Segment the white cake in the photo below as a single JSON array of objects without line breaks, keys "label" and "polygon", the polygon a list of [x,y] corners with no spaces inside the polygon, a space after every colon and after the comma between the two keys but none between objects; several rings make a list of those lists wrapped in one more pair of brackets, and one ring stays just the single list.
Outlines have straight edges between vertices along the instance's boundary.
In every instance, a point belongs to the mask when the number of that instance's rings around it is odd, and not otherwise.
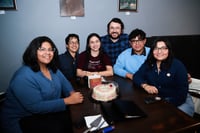
[{"label": "white cake", "polygon": [[98,85],[93,88],[92,98],[99,101],[106,101],[104,102],[109,101],[115,99],[117,96],[117,92],[116,88],[117,89],[115,85],[113,83],[110,83],[106,84],[102,84]]}]

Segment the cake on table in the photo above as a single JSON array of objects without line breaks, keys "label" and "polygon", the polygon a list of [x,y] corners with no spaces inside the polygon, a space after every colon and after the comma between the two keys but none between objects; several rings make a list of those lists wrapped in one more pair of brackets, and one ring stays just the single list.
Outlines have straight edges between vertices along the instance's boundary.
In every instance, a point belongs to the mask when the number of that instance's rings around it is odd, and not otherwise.
[{"label": "cake on table", "polygon": [[117,97],[117,88],[114,83],[109,83],[105,84],[102,84],[98,85],[93,88],[92,97],[94,99],[98,101],[104,101],[104,102],[113,100],[114,99]]}]

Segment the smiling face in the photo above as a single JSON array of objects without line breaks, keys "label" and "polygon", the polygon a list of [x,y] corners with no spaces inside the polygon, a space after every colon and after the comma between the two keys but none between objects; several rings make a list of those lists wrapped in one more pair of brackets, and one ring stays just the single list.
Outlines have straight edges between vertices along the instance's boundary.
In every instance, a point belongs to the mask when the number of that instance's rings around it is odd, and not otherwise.
[{"label": "smiling face", "polygon": [[112,22],[111,22],[109,26],[109,34],[112,39],[114,39],[114,40],[119,38],[121,33],[122,33],[122,28],[120,23]]},{"label": "smiling face", "polygon": [[92,36],[89,41],[89,45],[91,49],[91,51],[99,51],[101,44],[101,43],[98,37],[94,36]]},{"label": "smiling face", "polygon": [[130,43],[132,48],[133,48],[135,53],[137,54],[141,54],[144,50],[145,42],[146,44],[146,39],[142,39],[144,40],[140,39],[140,37],[138,36],[134,38],[129,41],[129,43]]},{"label": "smiling face", "polygon": [[66,43],[66,46],[69,52],[72,53],[76,53],[78,51],[79,47],[79,42],[77,38],[75,37],[71,37],[68,43],[67,45]]},{"label": "smiling face", "polygon": [[43,42],[41,45],[41,46],[37,51],[38,64],[41,66],[41,65],[45,65],[49,64],[52,60],[54,55],[54,51],[56,50],[54,50],[49,42]]},{"label": "smiling face", "polygon": [[168,47],[166,45],[164,41],[158,41],[155,48],[153,50],[153,54],[155,58],[156,59],[158,60],[156,61],[162,61],[166,59],[168,57],[169,53]]}]

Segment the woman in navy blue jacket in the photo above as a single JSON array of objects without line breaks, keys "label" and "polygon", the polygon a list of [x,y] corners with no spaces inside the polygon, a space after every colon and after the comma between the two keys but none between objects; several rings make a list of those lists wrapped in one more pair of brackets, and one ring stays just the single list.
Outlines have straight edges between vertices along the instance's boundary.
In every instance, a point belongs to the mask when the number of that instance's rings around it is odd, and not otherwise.
[{"label": "woman in navy blue jacket", "polygon": [[151,94],[155,94],[159,96],[163,99],[174,105],[183,111],[192,116],[194,112],[194,106],[191,97],[188,93],[188,80],[187,71],[183,63],[177,59],[173,57],[173,55],[171,45],[169,41],[165,38],[158,38],[158,39],[154,41],[153,46],[152,44],[151,49],[146,61],[145,62],[135,74],[133,80],[134,83],[138,86],[143,88],[147,93]]},{"label": "woman in navy blue jacket", "polygon": [[67,105],[81,103],[83,100],[83,95],[79,92],[75,92],[69,81],[65,77],[59,70],[57,67],[58,59],[58,51],[55,45],[51,39],[44,36],[34,38],[31,42],[24,53],[23,58],[24,65],[19,69],[16,72],[12,78],[9,86],[7,90],[7,96],[1,111],[1,125],[2,127],[1,132],[10,133],[32,133],[40,132],[57,133],[72,132],[72,128],[70,116]]}]

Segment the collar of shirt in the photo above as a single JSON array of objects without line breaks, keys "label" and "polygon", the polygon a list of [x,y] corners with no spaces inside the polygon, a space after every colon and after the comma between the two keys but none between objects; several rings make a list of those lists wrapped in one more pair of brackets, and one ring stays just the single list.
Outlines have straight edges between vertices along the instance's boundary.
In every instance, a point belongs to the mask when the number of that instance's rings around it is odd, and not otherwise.
[{"label": "collar of shirt", "polygon": [[65,52],[66,56],[68,56],[74,59],[75,59],[78,57],[78,52],[76,53],[75,58],[73,58],[69,51],[67,49]]},{"label": "collar of shirt", "polygon": [[134,49],[132,49],[131,55],[135,55],[133,54],[138,55],[142,55],[146,56],[146,49],[144,48],[143,52],[140,54],[135,53]]}]

